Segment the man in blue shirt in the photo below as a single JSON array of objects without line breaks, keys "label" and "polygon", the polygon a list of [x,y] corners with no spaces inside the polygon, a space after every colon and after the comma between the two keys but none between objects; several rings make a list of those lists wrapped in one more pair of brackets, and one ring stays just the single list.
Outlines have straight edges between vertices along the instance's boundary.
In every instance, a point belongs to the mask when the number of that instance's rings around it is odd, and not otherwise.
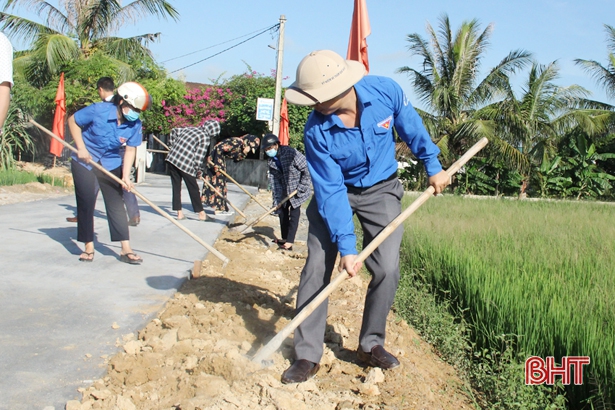
[{"label": "man in blue shirt", "polygon": [[[440,151],[432,141],[420,118],[397,83],[386,77],[366,76],[363,63],[347,60],[328,49],[311,53],[302,60],[297,69],[296,81],[286,90],[285,97],[289,103],[314,107],[304,130],[305,151],[314,189],[314,197],[306,212],[309,222],[308,257],[301,275],[297,299],[297,310],[303,309],[330,281],[337,254],[340,253],[339,271],[345,270],[351,276],[355,276],[363,264],[355,262],[357,255],[353,218],[355,213],[362,225],[365,246],[401,212],[401,201],[404,191],[396,175],[395,142],[393,127],[417,158],[423,161],[431,184],[438,195],[450,182],[437,157]],[[372,277],[367,292],[357,354],[359,359],[369,365],[389,369],[399,366],[399,361],[384,349],[387,316],[393,303],[399,280],[399,250],[404,229],[401,225],[364,261]],[[317,372],[322,354],[327,312],[326,301],[298,326],[294,334],[295,362],[281,375],[284,383],[304,382]]]}]

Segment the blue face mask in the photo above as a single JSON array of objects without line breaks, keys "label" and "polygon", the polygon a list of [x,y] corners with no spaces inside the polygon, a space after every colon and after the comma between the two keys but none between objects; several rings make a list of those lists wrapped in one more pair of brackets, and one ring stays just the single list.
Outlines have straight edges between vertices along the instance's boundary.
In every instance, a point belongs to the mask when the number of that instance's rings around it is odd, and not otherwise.
[{"label": "blue face mask", "polygon": [[127,121],[135,121],[138,119],[139,119],[140,114],[137,112],[129,108],[127,113],[122,112],[124,117]]},{"label": "blue face mask", "polygon": [[271,149],[266,151],[266,155],[272,158],[276,156],[277,154],[277,150],[275,149]]}]

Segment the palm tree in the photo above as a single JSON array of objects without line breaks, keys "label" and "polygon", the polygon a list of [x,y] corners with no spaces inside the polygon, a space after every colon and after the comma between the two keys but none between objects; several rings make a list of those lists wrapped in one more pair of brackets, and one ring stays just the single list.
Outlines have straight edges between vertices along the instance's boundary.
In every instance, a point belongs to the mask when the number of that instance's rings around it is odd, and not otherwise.
[{"label": "palm tree", "polygon": [[510,88],[504,100],[486,106],[475,113],[476,117],[493,121],[496,125],[495,131],[509,145],[509,158],[516,158],[517,168],[522,174],[526,182],[530,182],[532,173],[544,168],[543,164],[550,164],[557,155],[558,144],[574,130],[590,136],[605,130],[606,118],[605,113],[599,105],[585,99],[589,92],[582,87],[575,85],[564,87],[556,85],[555,81],[559,78],[559,69],[555,61],[545,66],[534,63],[529,71],[528,78],[522,89],[522,95],[518,99]]},{"label": "palm tree", "polygon": [[592,60],[575,59],[575,63],[583,67],[599,84],[603,86],[609,98],[615,99],[615,28],[605,24],[605,28],[607,32],[608,40],[607,38],[608,48],[611,50],[608,55],[608,65],[605,67],[596,61]]},{"label": "palm tree", "polygon": [[437,32],[428,23],[427,27],[429,41],[424,40],[418,33],[407,35],[408,47],[411,54],[422,58],[422,68],[418,70],[407,66],[399,68],[396,72],[407,73],[412,77],[414,88],[420,99],[431,112],[419,111],[428,130],[442,151],[444,165],[450,164],[454,158],[460,155],[475,141],[484,136],[490,139],[492,149],[496,148],[505,155],[514,152],[514,147],[496,133],[497,126],[492,120],[476,116],[477,111],[499,98],[511,94],[509,76],[530,63],[531,53],[521,50],[511,52],[483,78],[479,78],[481,60],[488,45],[493,26],[489,25],[481,32],[477,20],[464,21],[461,26],[454,34],[447,14],[440,18],[440,26]]},{"label": "palm tree", "polygon": [[[150,15],[177,20],[179,15],[176,9],[167,0],[136,0],[122,7],[120,0],[59,0],[57,6],[43,0],[6,0],[3,10],[0,14],[1,30],[12,37],[32,42],[31,49],[15,59],[15,70],[23,69],[28,79],[43,84],[66,63],[81,58],[87,58],[97,52],[101,52],[115,60],[125,81],[133,72],[131,64],[153,61],[148,45],[159,38],[160,33],[144,34],[128,38],[123,38],[112,36],[123,24],[134,23],[144,16]],[[44,20],[45,24],[38,23],[6,12],[17,8],[23,6],[35,11]]]}]

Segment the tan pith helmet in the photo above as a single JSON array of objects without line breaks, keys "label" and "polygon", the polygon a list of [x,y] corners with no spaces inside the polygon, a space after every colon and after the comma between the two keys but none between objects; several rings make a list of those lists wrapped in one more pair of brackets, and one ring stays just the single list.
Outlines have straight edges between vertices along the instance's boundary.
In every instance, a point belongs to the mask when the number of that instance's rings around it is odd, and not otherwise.
[{"label": "tan pith helmet", "polygon": [[285,96],[288,102],[297,105],[309,106],[328,101],[340,95],[357,83],[366,73],[365,68],[361,62],[350,60],[346,60],[336,53],[330,50],[317,50],[302,59],[297,68],[295,81],[286,89]]}]

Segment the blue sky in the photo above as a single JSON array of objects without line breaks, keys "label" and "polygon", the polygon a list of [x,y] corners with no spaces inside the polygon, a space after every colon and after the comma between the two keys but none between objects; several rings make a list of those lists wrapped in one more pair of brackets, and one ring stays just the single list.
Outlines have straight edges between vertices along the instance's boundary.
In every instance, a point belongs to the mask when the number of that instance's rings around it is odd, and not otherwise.
[{"label": "blue sky", "polygon": [[[413,96],[408,76],[394,73],[401,66],[420,67],[420,59],[411,57],[407,49],[406,35],[416,32],[427,39],[425,27],[428,22],[436,29],[442,14],[447,13],[455,29],[465,20],[477,19],[483,28],[492,23],[494,27],[490,43],[482,65],[483,72],[495,65],[512,50],[523,49],[532,52],[537,62],[546,64],[558,59],[561,76],[558,85],[578,84],[593,92],[593,99],[612,103],[592,79],[573,63],[574,58],[593,59],[606,66],[608,54],[604,24],[615,25],[615,10],[612,0],[507,0],[434,0],[430,1],[366,0],[372,32],[367,39],[371,74],[389,76],[397,80],[404,89]],[[181,15],[179,22],[165,21],[150,17],[120,31],[119,35],[126,36],[150,32],[162,32],[162,40],[152,46],[155,58],[171,72],[206,58],[247,38],[234,39],[276,24],[282,14],[286,17],[283,73],[286,78],[282,85],[287,86],[294,80],[296,68],[301,59],[311,51],[318,49],[332,49],[345,57],[353,8],[353,0],[270,0],[266,2],[247,0],[227,0],[223,2],[204,0],[171,0]],[[227,52],[173,74],[177,78],[195,82],[208,82],[220,76],[226,78],[246,71],[248,65],[257,72],[268,74],[276,67],[276,52],[267,45],[277,46],[277,34],[266,33]],[[173,60],[167,60],[210,47],[223,42],[228,43]],[[522,84],[525,73],[515,80],[515,84]]]}]

